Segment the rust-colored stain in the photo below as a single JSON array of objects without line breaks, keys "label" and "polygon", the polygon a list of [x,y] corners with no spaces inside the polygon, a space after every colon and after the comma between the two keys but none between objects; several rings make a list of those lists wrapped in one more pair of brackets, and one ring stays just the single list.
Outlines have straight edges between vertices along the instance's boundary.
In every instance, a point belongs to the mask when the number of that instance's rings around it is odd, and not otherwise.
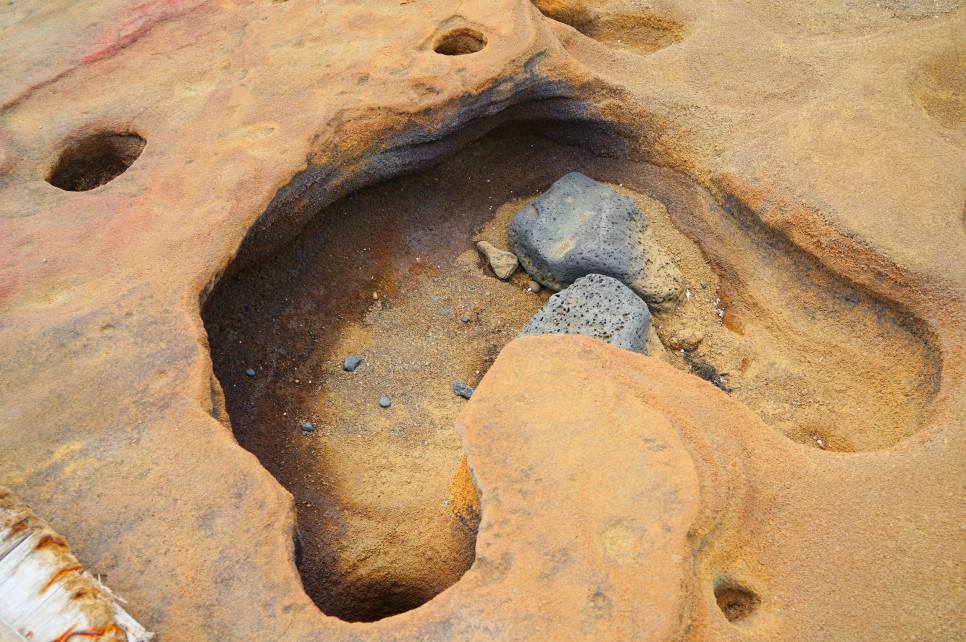
[{"label": "rust-colored stain", "polygon": [[66,541],[62,538],[56,535],[48,534],[42,537],[38,542],[36,546],[38,550],[48,547],[53,546],[68,548]]},{"label": "rust-colored stain", "polygon": [[72,572],[80,570],[82,568],[80,564],[77,564],[72,566],[63,568],[56,573],[54,575],[44,586],[40,591],[40,595],[44,593],[59,579]]},{"label": "rust-colored stain", "polygon": [[18,532],[26,528],[28,524],[29,518],[24,518],[13,525],[10,530],[14,533]]},{"label": "rust-colored stain", "polygon": [[717,291],[717,296],[720,301],[720,310],[722,311],[721,320],[725,327],[739,335],[744,335],[744,323],[737,318],[733,309],[733,300],[723,284]]},{"label": "rust-colored stain", "polygon": [[75,626],[71,626],[68,630],[64,632],[52,641],[54,642],[63,642],[69,638],[73,633],[74,629],[76,625]]},{"label": "rust-colored stain", "polygon": [[[65,642],[71,638],[78,637],[85,637],[96,638],[103,637],[106,633],[110,632],[108,629],[102,628],[100,629],[91,629],[76,631],[71,631],[65,632],[65,636],[60,637],[54,642]],[[112,628],[116,630],[116,627],[108,627]]]}]

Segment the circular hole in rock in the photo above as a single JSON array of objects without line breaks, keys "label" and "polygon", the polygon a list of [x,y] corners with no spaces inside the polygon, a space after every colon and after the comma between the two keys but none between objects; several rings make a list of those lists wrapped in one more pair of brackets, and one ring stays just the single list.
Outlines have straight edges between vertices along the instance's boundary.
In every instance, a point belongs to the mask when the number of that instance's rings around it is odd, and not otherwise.
[{"label": "circular hole in rock", "polygon": [[64,150],[46,180],[54,186],[67,191],[88,191],[109,182],[126,171],[140,155],[146,144],[145,138],[133,133],[103,132],[86,136],[72,141]]},{"label": "circular hole in rock", "polygon": [[475,30],[465,27],[452,30],[443,35],[438,41],[434,49],[435,52],[443,55],[454,56],[475,53],[483,49],[487,44],[487,40],[483,34]]},{"label": "circular hole in rock", "polygon": [[737,622],[745,619],[758,609],[761,601],[759,596],[753,591],[731,580],[726,580],[716,584],[714,591],[716,601],[723,614],[729,622]]},{"label": "circular hole in rock", "polygon": [[684,27],[675,19],[642,9],[626,11],[618,9],[571,3],[560,3],[553,0],[533,0],[534,5],[547,17],[572,27],[582,34],[607,46],[621,51],[638,54],[649,54],[681,41],[684,37]]}]

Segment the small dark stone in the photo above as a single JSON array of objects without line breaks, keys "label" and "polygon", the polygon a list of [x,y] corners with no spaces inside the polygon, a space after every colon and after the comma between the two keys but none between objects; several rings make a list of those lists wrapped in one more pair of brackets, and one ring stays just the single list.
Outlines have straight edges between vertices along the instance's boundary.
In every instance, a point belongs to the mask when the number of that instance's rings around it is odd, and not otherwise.
[{"label": "small dark stone", "polygon": [[731,389],[715,367],[702,359],[689,353],[685,352],[684,357],[691,369],[691,372],[700,378],[714,385],[726,393],[730,393]]},{"label": "small dark stone", "polygon": [[348,372],[352,372],[362,363],[363,359],[359,357],[353,356],[348,356],[344,358],[343,365],[343,369]]},{"label": "small dark stone", "polygon": [[387,408],[391,406],[391,399],[388,397],[384,396],[382,397],[381,397],[379,401],[379,405],[384,408]]},{"label": "small dark stone", "polygon": [[248,368],[245,372],[246,375],[250,377],[255,376],[256,372],[254,369]]},{"label": "small dark stone", "polygon": [[465,315],[461,317],[461,322],[466,323],[467,323],[472,319],[468,316]]},{"label": "small dark stone", "polygon": [[448,316],[450,314],[450,310],[449,308],[445,308],[441,310],[441,314],[444,316]]},{"label": "small dark stone", "polygon": [[462,397],[466,399],[470,399],[474,391],[474,389],[458,381],[453,384],[453,390],[456,395]]},{"label": "small dark stone", "polygon": [[303,432],[310,432],[314,431],[314,425],[311,421],[307,421],[302,424],[301,428]]},{"label": "small dark stone", "polygon": [[433,299],[433,303],[437,303],[440,301],[440,297],[438,296],[434,296]]}]

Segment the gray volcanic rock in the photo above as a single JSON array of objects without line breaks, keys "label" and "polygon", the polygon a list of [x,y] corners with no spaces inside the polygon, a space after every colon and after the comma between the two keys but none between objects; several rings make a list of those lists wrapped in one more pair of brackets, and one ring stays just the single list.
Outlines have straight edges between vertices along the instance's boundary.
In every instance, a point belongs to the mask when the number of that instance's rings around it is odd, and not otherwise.
[{"label": "gray volcanic rock", "polygon": [[536,312],[517,337],[552,334],[578,334],[593,337],[625,349],[649,355],[648,336],[651,323],[651,315],[647,306],[633,291],[616,279],[598,274],[592,274],[578,279],[573,285],[553,295],[543,307]]},{"label": "gray volcanic rock", "polygon": [[575,171],[560,178],[542,195],[523,208],[515,215],[508,228],[509,246],[529,275],[546,287],[559,291],[587,274],[601,274],[621,280],[652,306],[672,305],[684,288],[684,277],[654,240],[645,217],[633,202],[600,183]]}]

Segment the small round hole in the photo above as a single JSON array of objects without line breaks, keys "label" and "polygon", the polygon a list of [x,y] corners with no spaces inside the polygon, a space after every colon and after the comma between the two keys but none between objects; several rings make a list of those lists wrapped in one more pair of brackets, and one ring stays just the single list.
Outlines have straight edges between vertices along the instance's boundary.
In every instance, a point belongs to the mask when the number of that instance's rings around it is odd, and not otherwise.
[{"label": "small round hole", "polygon": [[732,581],[725,581],[720,583],[715,587],[714,592],[717,604],[728,621],[733,622],[741,621],[751,615],[760,606],[760,597],[754,592]]},{"label": "small round hole", "polygon": [[63,152],[47,178],[50,184],[67,191],[85,191],[93,189],[109,182],[126,171],[140,155],[147,141],[137,134],[105,132],[86,136],[70,143]]},{"label": "small round hole", "polygon": [[479,32],[468,28],[459,28],[448,32],[441,37],[435,46],[434,51],[439,54],[452,56],[469,54],[477,52],[483,49],[487,43],[485,36]]}]

